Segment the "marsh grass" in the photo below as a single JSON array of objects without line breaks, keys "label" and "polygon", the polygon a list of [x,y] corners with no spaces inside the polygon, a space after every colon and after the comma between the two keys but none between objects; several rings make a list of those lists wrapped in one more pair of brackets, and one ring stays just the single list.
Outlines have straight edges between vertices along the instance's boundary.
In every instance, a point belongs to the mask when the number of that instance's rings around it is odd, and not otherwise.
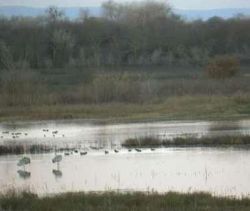
[{"label": "marsh grass", "polygon": [[43,153],[47,153],[52,151],[54,149],[50,146],[44,145],[28,145],[17,144],[13,145],[0,145],[0,155],[11,154],[22,154],[27,153],[32,154]]},{"label": "marsh grass", "polygon": [[219,197],[214,197],[206,193],[193,193],[183,194],[171,192],[166,194],[148,193],[150,194],[140,193],[117,193],[113,192],[97,193],[68,193],[57,195],[50,197],[44,197],[40,198],[36,195],[29,192],[23,192],[21,193],[12,193],[0,196],[0,209],[6,211],[19,211],[23,210],[28,211],[66,211],[70,210],[79,211],[87,210],[96,211],[108,211],[106,210],[115,211],[146,211],[160,211],[164,210],[175,211],[192,211],[196,210],[217,211],[230,211],[228,210],[246,211],[250,209],[250,200],[246,198],[244,199],[227,198]]},{"label": "marsh grass", "polygon": [[[48,153],[53,152],[55,151],[55,147],[51,145],[37,144],[28,145],[22,144],[13,144],[9,145],[0,145],[0,155],[5,155],[12,154],[16,155],[21,154],[26,154],[24,153],[31,154]],[[57,151],[63,152],[66,151],[72,151],[76,148],[64,147],[59,147],[61,148],[57,148]]]},{"label": "marsh grass", "polygon": [[84,71],[69,69],[71,70],[60,69],[51,71],[39,70],[30,70],[14,71],[1,75],[0,94],[0,121],[10,120],[45,119],[72,119],[76,118],[125,119],[134,120],[163,118],[164,119],[204,119],[235,118],[250,117],[250,85],[248,77],[245,73],[247,70],[243,69],[240,75],[234,78],[221,81],[208,79],[204,76],[199,68],[182,67],[177,70],[169,67],[155,67],[153,66],[145,70],[141,67],[120,68],[112,70],[92,70]]},{"label": "marsh grass", "polygon": [[172,139],[163,139],[163,140],[153,137],[138,138],[126,140],[121,146],[129,148],[134,147],[146,147],[144,148],[153,147],[195,147],[197,146],[202,147],[202,146],[206,147],[210,147],[231,146],[250,146],[250,136],[248,135],[236,135],[234,136],[229,136],[207,137],[203,137],[199,138],[193,137],[178,137],[171,140]]}]

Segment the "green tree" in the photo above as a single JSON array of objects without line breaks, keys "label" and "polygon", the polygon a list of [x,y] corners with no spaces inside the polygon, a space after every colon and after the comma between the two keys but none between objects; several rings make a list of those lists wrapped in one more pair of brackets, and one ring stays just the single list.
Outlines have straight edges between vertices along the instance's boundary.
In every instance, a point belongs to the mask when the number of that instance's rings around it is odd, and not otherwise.
[{"label": "green tree", "polygon": [[50,42],[50,53],[51,57],[54,67],[63,67],[66,63],[67,65],[72,55],[73,49],[75,42],[73,37],[72,34],[64,30],[55,30],[52,35]]}]

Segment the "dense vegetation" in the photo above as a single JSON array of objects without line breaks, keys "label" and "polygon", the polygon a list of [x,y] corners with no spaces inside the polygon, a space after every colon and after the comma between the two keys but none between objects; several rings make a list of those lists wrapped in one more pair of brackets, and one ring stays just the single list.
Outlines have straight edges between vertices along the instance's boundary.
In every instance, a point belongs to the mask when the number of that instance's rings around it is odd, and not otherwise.
[{"label": "dense vegetation", "polygon": [[132,139],[128,139],[121,145],[128,148],[140,147],[142,148],[155,147],[211,147],[242,146],[250,146],[250,136],[244,135],[235,135],[233,136],[229,136],[207,137],[203,137],[199,138],[195,137],[178,137],[171,139],[161,139],[153,137],[136,138]]},{"label": "dense vegetation", "polygon": [[[225,20],[217,17],[212,18],[206,21],[198,20],[189,23],[173,13],[168,4],[151,1],[136,3],[120,4],[110,1],[103,4],[103,15],[99,17],[90,17],[87,11],[81,11],[77,20],[68,20],[59,9],[53,7],[49,8],[44,16],[33,18],[22,17],[0,18],[0,118],[4,119],[13,116],[17,117],[30,116],[34,118],[64,118],[110,116],[127,116],[136,111],[144,113],[150,113],[150,118],[155,113],[168,116],[173,108],[186,115],[188,110],[182,112],[182,108],[190,105],[190,111],[199,111],[207,114],[225,112],[228,116],[249,114],[250,100],[249,96],[250,86],[248,78],[248,70],[250,42],[248,30],[250,19],[242,16]],[[223,68],[219,65],[214,73],[213,65],[217,58],[229,58],[223,62]],[[230,104],[226,110],[215,110],[223,104]],[[212,69],[213,74],[208,77],[206,71]],[[221,77],[221,68],[227,75]],[[197,105],[190,104],[199,102],[201,106],[197,109]],[[144,109],[139,109],[143,103]],[[117,114],[111,112],[116,109]],[[102,106],[98,108],[92,105]],[[167,106],[172,105],[170,110]],[[96,113],[92,115],[96,108]]]},{"label": "dense vegetation", "polygon": [[14,64],[19,67],[46,68],[77,67],[111,65],[150,65],[154,64],[175,65],[201,65],[208,61],[207,59],[216,55],[227,54],[235,55],[245,62],[249,62],[250,45],[249,32],[248,27],[250,23],[250,19],[240,16],[226,20],[216,17],[210,19],[206,21],[198,20],[189,23],[173,13],[167,4],[148,1],[142,3],[118,4],[110,1],[103,4],[103,17],[89,17],[85,10],[80,13],[79,19],[75,20],[68,20],[58,8],[49,8],[44,16],[35,18],[14,17],[9,19],[2,17],[0,20],[0,60],[1,68],[11,68]]},{"label": "dense vegetation", "polygon": [[160,211],[164,210],[173,211],[204,211],[202,210],[211,211],[230,211],[228,210],[246,211],[250,209],[250,199],[238,199],[230,198],[214,197],[209,194],[201,193],[187,194],[169,193],[161,195],[160,194],[126,193],[107,193],[101,194],[91,193],[87,194],[83,193],[70,193],[49,197],[39,198],[35,195],[30,193],[23,193],[21,194],[11,193],[0,197],[0,210],[7,211],[19,211],[23,210],[30,211],[51,211],[49,210],[58,211],[65,211],[71,210],[78,211],[86,210],[99,211],[105,210],[114,211],[131,211],[129,210],[138,211]]}]

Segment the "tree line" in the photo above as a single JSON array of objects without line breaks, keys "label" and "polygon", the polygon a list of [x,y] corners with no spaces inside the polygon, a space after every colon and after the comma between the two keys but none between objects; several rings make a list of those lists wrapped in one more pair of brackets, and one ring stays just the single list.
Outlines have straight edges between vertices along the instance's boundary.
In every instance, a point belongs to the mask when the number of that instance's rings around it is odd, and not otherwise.
[{"label": "tree line", "polygon": [[73,20],[69,20],[60,9],[53,7],[48,8],[46,12],[43,16],[35,17],[14,17],[10,18],[0,17],[0,69],[11,69],[15,67],[26,67],[34,69],[45,68],[52,68],[105,66],[140,65],[166,65],[170,66],[183,65],[203,65],[211,58],[217,55],[232,55],[246,63],[250,61],[250,18],[240,15],[230,19],[224,19],[217,17],[213,17],[206,21],[201,20],[187,21],[181,17],[175,14],[168,4],[151,1],[147,1],[138,3],[129,3],[121,4],[111,1],[102,4],[102,14],[99,18],[90,16],[87,10],[80,11],[78,19]]}]

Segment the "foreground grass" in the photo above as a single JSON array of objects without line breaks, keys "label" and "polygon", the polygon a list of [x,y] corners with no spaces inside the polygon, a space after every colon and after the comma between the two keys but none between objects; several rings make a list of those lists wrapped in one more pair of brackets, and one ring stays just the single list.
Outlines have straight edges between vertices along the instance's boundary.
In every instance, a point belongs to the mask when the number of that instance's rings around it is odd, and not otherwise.
[{"label": "foreground grass", "polygon": [[147,148],[152,147],[218,147],[223,146],[221,147],[228,146],[250,146],[250,136],[248,135],[236,135],[234,136],[229,136],[207,137],[198,138],[194,137],[179,137],[172,139],[174,140],[169,140],[167,139],[163,140],[153,137],[138,138],[132,139],[128,139],[121,145],[128,148],[137,147],[143,147]]},{"label": "foreground grass", "polygon": [[0,197],[0,210],[13,211],[67,211],[69,210],[74,211],[92,210],[91,211],[132,211],[161,211],[165,210],[172,211],[212,211],[227,211],[231,210],[244,211],[250,210],[250,199],[238,199],[214,197],[209,194],[201,193],[188,194],[168,193],[164,195],[154,194],[132,193],[121,194],[117,193],[105,193],[101,194],[91,193],[87,194],[83,193],[69,193],[50,197],[38,198],[36,195],[28,193],[22,193],[20,194],[9,194]]},{"label": "foreground grass", "polygon": [[85,119],[96,119],[108,121],[130,121],[154,119],[175,120],[182,119],[180,120],[191,119],[225,119],[246,118],[250,118],[250,98],[246,97],[205,96],[183,96],[181,97],[171,97],[162,102],[147,104],[130,104],[116,103],[93,105],[86,104],[68,105],[58,105],[44,106],[46,105],[27,107],[4,107],[0,109],[0,121],[19,120],[31,120],[76,119],[80,118]]}]

